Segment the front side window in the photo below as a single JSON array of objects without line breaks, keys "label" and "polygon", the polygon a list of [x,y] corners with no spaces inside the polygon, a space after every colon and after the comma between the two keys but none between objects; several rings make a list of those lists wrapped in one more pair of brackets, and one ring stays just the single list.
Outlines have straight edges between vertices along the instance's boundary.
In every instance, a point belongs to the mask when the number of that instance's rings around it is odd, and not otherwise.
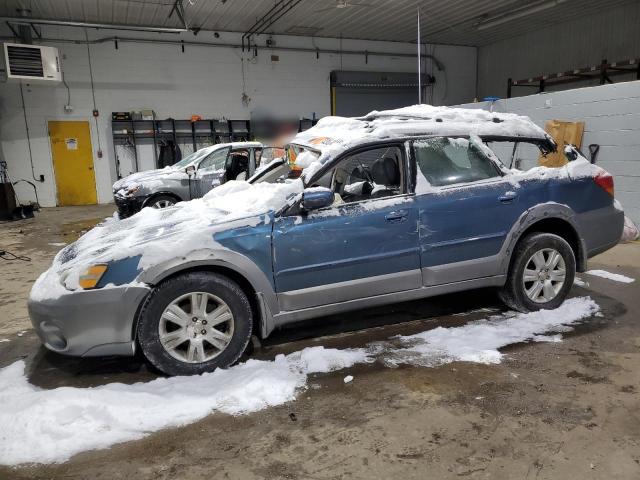
[{"label": "front side window", "polygon": [[223,148],[218,150],[217,150],[212,153],[199,163],[199,170],[219,170],[224,168],[224,167],[228,152],[228,148]]},{"label": "front side window", "polygon": [[501,176],[499,169],[483,151],[466,138],[433,138],[414,142],[415,155],[418,168],[431,186],[444,186],[488,179]]},{"label": "front side window", "polygon": [[234,149],[226,159],[225,170],[225,176],[227,180],[246,180],[249,167],[249,149]]},{"label": "front side window", "polygon": [[403,180],[404,163],[402,149],[397,146],[386,146],[384,147],[377,147],[348,156],[340,161],[337,165],[317,181],[313,186],[324,186],[330,188],[334,193],[335,198],[334,205],[356,202],[376,198],[382,198],[397,195],[404,193]]}]

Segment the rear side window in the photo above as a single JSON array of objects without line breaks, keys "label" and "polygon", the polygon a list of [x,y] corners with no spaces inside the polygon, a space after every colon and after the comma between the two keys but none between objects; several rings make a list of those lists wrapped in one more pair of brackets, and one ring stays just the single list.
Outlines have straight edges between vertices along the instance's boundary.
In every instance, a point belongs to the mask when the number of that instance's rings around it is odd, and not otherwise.
[{"label": "rear side window", "polygon": [[414,142],[416,161],[419,169],[431,186],[445,186],[455,184],[472,182],[501,176],[497,166],[477,147],[467,139],[459,138],[433,138]]}]

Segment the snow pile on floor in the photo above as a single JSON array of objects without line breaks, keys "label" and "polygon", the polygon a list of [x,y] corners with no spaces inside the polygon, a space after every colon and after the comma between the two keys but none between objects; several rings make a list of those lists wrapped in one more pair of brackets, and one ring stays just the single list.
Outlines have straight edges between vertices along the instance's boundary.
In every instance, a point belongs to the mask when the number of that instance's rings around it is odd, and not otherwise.
[{"label": "snow pile on floor", "polygon": [[482,363],[499,363],[504,355],[497,350],[510,344],[528,341],[558,341],[558,337],[543,335],[545,332],[565,330],[571,325],[598,312],[600,307],[589,297],[567,299],[560,307],[554,310],[544,310],[528,313],[510,312],[467,324],[461,327],[449,328],[440,327],[410,336],[403,336],[395,338],[402,347],[388,353],[384,358],[387,363],[394,365],[405,363],[417,365],[432,366],[455,361],[466,361]]},{"label": "snow pile on floor", "polygon": [[[556,310],[523,314],[510,312],[458,327],[433,329],[416,335],[396,337],[389,342],[372,344],[369,348],[340,350],[315,347],[276,357],[273,361],[250,360],[230,368],[199,376],[160,378],[147,383],[128,385],[115,383],[93,388],[62,388],[42,390],[29,384],[24,372],[25,364],[19,361],[0,371],[0,464],[42,463],[61,462],[82,451],[109,447],[116,443],[137,439],[164,428],[189,424],[213,412],[221,412],[234,415],[252,412],[294,400],[298,392],[306,388],[308,374],[334,371],[378,359],[389,365],[408,364],[432,366],[459,360],[486,363],[499,363],[503,355],[497,349],[511,344],[526,341],[561,341],[561,336],[547,333],[571,330],[570,326],[598,312],[599,306],[589,297],[568,299]],[[344,378],[345,383],[352,381],[353,377],[349,375]]]},{"label": "snow pile on floor", "polygon": [[625,283],[634,283],[635,279],[624,275],[596,269],[597,270],[590,270],[586,272],[587,274],[600,277],[614,281]]},{"label": "snow pile on floor", "polygon": [[33,299],[41,300],[60,296],[68,291],[60,284],[60,273],[64,270],[65,284],[69,289],[77,289],[80,270],[92,264],[111,261],[141,255],[139,266],[141,268],[203,249],[216,246],[212,235],[218,231],[244,226],[253,226],[270,221],[268,212],[282,208],[290,198],[303,190],[302,180],[294,180],[286,183],[266,183],[250,184],[246,182],[230,181],[206,194],[203,198],[181,203],[169,208],[161,209],[146,208],[132,217],[119,221],[110,219],[92,229],[56,255],[52,267],[35,282],[31,295]]},{"label": "snow pile on floor", "polygon": [[189,424],[215,411],[234,415],[256,411],[295,399],[297,391],[305,387],[308,374],[334,371],[367,361],[365,350],[341,350],[313,347],[268,361],[251,360],[228,369],[193,377],[160,378],[150,382],[127,385],[115,383],[93,388],[59,388],[51,390],[41,390],[29,384],[24,374],[25,362],[19,361],[0,371],[0,464],[11,465],[34,462],[41,463],[61,462],[82,451],[107,447],[116,443],[142,438],[150,433],[164,428]]}]

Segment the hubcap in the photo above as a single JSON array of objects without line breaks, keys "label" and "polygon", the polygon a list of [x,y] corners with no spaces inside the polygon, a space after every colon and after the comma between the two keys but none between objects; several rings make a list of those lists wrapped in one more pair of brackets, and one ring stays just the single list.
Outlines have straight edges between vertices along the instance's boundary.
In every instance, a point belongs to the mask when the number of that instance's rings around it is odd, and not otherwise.
[{"label": "hubcap", "polygon": [[526,263],[523,275],[523,285],[525,293],[529,299],[537,303],[545,303],[555,298],[565,283],[566,269],[564,260],[560,253],[554,249],[546,248],[535,252]]},{"label": "hubcap", "polygon": [[234,330],[234,318],[228,305],[218,297],[206,292],[193,292],[181,296],[172,301],[163,312],[159,324],[159,339],[165,350],[174,358],[182,362],[191,363],[200,363],[208,361],[214,358],[224,351],[230,343]]},{"label": "hubcap", "polygon": [[172,201],[168,200],[159,200],[154,203],[153,202],[152,208],[159,209],[168,207],[173,205],[174,204]]}]

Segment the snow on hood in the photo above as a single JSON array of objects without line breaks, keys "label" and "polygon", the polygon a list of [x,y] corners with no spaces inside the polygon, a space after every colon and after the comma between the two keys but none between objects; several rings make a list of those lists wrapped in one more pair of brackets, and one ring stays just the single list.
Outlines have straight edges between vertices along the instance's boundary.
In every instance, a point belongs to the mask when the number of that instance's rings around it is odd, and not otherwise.
[{"label": "snow on hood", "polygon": [[50,269],[41,275],[34,285],[31,294],[32,299],[40,300],[57,297],[68,291],[60,283],[61,274],[68,289],[77,289],[80,272],[88,266],[140,255],[139,267],[144,268],[205,248],[223,248],[213,240],[213,233],[243,226],[253,226],[270,221],[269,212],[282,208],[289,198],[302,191],[303,185],[299,179],[288,183],[264,183],[250,184],[246,182],[230,181],[206,194],[203,198],[181,203],[169,208],[161,209],[146,208],[131,217],[123,220],[109,219],[91,230],[57,254]]},{"label": "snow on hood", "polygon": [[[499,136],[529,138],[552,141],[550,136],[527,117],[511,113],[490,112],[483,110],[433,106],[429,105],[414,105],[394,110],[374,111],[364,116],[355,118],[332,116],[324,117],[313,127],[295,136],[291,143],[308,146],[321,152],[319,162],[323,163],[336,154],[359,144],[379,140],[419,135]],[[317,171],[314,167],[308,171]]]},{"label": "snow on hood", "polygon": [[114,193],[118,192],[136,184],[143,184],[148,187],[151,182],[172,179],[180,180],[181,179],[188,179],[188,176],[183,169],[170,166],[168,166],[162,169],[157,169],[134,173],[117,181],[113,185],[113,189]]}]

